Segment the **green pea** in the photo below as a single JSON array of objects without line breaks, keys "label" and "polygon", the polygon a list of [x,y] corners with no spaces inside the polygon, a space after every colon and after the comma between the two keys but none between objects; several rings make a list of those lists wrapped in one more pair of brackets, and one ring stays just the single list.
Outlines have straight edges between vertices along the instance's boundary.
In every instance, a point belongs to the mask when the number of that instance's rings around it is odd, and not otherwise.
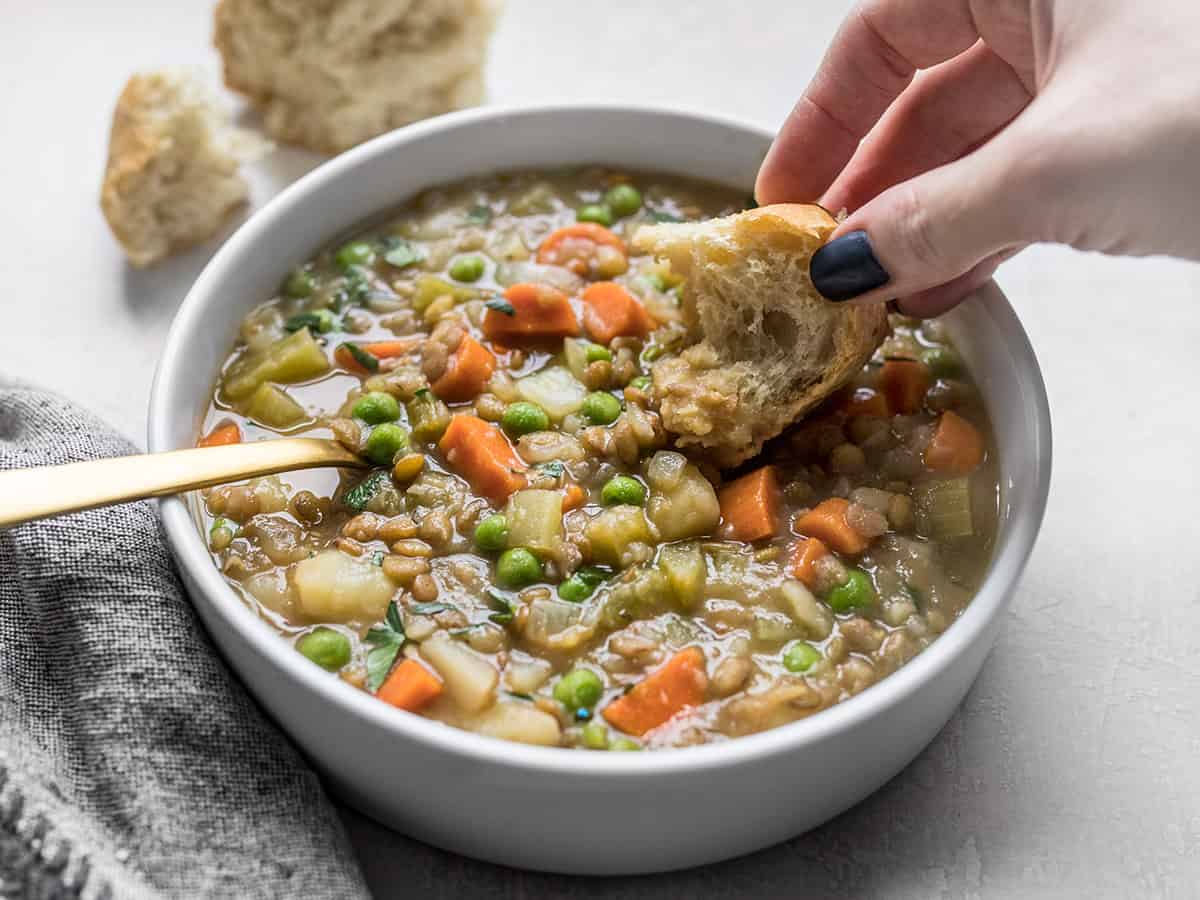
[{"label": "green pea", "polygon": [[952,347],[930,347],[920,352],[920,359],[929,369],[933,376],[939,378],[956,376],[961,372],[962,362],[957,352]]},{"label": "green pea", "polygon": [[875,602],[876,594],[871,578],[867,573],[857,568],[850,568],[848,572],[847,581],[833,588],[828,594],[827,602],[834,611],[839,613],[871,606]]},{"label": "green pea", "polygon": [[597,587],[605,580],[606,574],[601,570],[590,567],[583,567],[559,584],[557,591],[559,597],[564,600],[576,603],[582,602],[590,597]]},{"label": "green pea", "polygon": [[297,650],[307,658],[328,671],[337,671],[349,662],[351,655],[351,648],[349,639],[342,632],[320,625],[302,636],[296,643]]},{"label": "green pea", "polygon": [[645,280],[656,292],[661,293],[666,292],[667,288],[666,282],[660,273],[656,272],[650,272],[643,276]]},{"label": "green pea", "polygon": [[536,403],[521,401],[507,405],[501,420],[502,428],[511,436],[516,437],[538,431],[547,430],[550,426],[549,418],[546,412]]},{"label": "green pea", "polygon": [[505,550],[500,556],[496,565],[496,578],[500,585],[511,588],[521,588],[539,581],[542,576],[541,567],[535,555],[528,548],[518,547]]},{"label": "green pea", "polygon": [[652,380],[650,376],[646,375],[640,375],[630,381],[630,386],[642,391],[646,390],[652,385]]},{"label": "green pea", "polygon": [[220,552],[228,547],[236,535],[237,525],[226,518],[218,517],[213,521],[209,535],[210,547],[213,552]]},{"label": "green pea", "polygon": [[645,504],[646,494],[645,488],[637,479],[624,475],[618,475],[609,480],[601,490],[601,500],[603,504],[608,506],[624,504],[639,506]]},{"label": "green pea", "polygon": [[307,269],[299,268],[290,273],[283,284],[283,291],[286,296],[297,299],[311,296],[317,284],[314,277]]},{"label": "green pea", "polygon": [[628,184],[619,184],[609,189],[604,196],[605,203],[617,217],[626,217],[635,213],[642,207],[642,196],[638,189]]},{"label": "green pea", "polygon": [[558,585],[557,592],[560,598],[569,602],[580,603],[587,599],[593,593],[594,588],[574,575]]},{"label": "green pea", "polygon": [[618,738],[611,742],[608,749],[611,751],[623,752],[634,751],[639,751],[643,748],[634,740],[624,737]]},{"label": "green pea", "polygon": [[621,411],[621,403],[615,396],[606,392],[593,392],[586,397],[581,408],[583,415],[594,424],[601,425],[609,425],[617,419]]},{"label": "green pea", "polygon": [[571,711],[579,709],[590,709],[599,701],[603,693],[603,684],[599,676],[590,669],[576,668],[562,677],[554,687],[553,696]]},{"label": "green pea", "polygon": [[449,273],[452,278],[461,282],[475,282],[484,274],[485,264],[483,258],[477,255],[459,257],[453,261],[449,269]]},{"label": "green pea", "polygon": [[474,534],[474,539],[477,546],[484,551],[500,551],[506,548],[508,536],[508,524],[505,516],[498,513],[484,518],[476,527]]},{"label": "green pea", "polygon": [[375,260],[375,252],[372,246],[364,241],[352,241],[340,247],[335,254],[335,262],[343,269],[349,269],[356,265],[369,265]]},{"label": "green pea", "polygon": [[797,642],[787,649],[783,656],[783,662],[786,669],[791,672],[797,673],[806,671],[821,660],[821,653],[810,644],[803,642]]},{"label": "green pea", "polygon": [[558,597],[569,602],[578,603],[582,602],[592,595],[596,587],[577,575],[573,575],[560,583],[557,589]]},{"label": "green pea", "polygon": [[401,411],[399,404],[395,397],[385,392],[372,391],[358,399],[352,410],[353,416],[369,424],[374,425],[399,420]]},{"label": "green pea", "polygon": [[310,332],[324,334],[332,331],[339,327],[339,323],[335,315],[328,309],[323,308],[294,315],[285,320],[284,326],[287,331],[292,332],[305,328],[309,328]]},{"label": "green pea", "polygon": [[586,348],[586,361],[589,363],[599,361],[612,361],[612,355],[608,348],[596,343],[589,343]]},{"label": "green pea", "polygon": [[607,726],[599,722],[593,721],[583,726],[581,730],[581,742],[585,748],[596,750],[605,750],[608,746],[609,738]]},{"label": "green pea", "polygon": [[589,204],[580,208],[577,213],[577,221],[584,222],[593,222],[607,227],[613,225],[613,215],[611,210],[607,205],[599,204]]},{"label": "green pea", "polygon": [[408,448],[409,442],[409,434],[403,427],[393,423],[382,423],[373,428],[367,438],[364,449],[364,454],[371,462],[382,466],[391,465],[397,453]]}]

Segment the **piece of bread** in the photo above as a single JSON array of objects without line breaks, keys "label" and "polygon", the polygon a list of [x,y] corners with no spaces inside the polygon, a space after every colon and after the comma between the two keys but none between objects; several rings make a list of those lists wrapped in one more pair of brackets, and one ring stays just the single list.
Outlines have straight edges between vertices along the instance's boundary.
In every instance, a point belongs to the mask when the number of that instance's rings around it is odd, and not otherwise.
[{"label": "piece of bread", "polygon": [[225,83],[245,95],[263,112],[266,130],[274,139],[333,154],[412,121],[480,103],[483,93],[483,66],[501,0],[345,0],[339,3],[311,0],[221,0],[216,9],[214,42],[223,59]]},{"label": "piece of bread", "polygon": [[683,288],[683,312],[691,345],[679,355],[657,362],[652,369],[653,386],[666,429],[676,435],[678,446],[703,452],[722,466],[733,466],[757,454],[764,444],[851,378],[867,361],[887,333],[887,314],[882,305],[858,306],[828,302],[814,289],[809,276],[810,258],[836,228],[836,222],[821,206],[779,203],[704,222],[642,226],[633,237],[633,248],[668,260],[673,271],[687,279]]},{"label": "piece of bread", "polygon": [[134,267],[145,267],[184,247],[206,240],[219,229],[230,212],[246,200],[249,189],[237,170],[240,163],[269,150],[269,143],[233,126],[215,94],[193,70],[172,68],[132,76],[117,101],[111,130],[108,161],[101,191],[101,207],[109,225]]}]

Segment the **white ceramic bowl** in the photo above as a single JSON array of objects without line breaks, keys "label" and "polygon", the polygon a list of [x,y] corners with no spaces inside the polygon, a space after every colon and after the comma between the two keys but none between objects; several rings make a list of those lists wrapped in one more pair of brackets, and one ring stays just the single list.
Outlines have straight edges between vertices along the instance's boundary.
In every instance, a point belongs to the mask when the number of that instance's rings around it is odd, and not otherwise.
[{"label": "white ceramic bowl", "polygon": [[[395,710],[308,663],[247,608],[216,570],[184,499],[167,499],[161,504],[166,533],[197,609],[221,651],[257,698],[349,803],[402,832],[445,848],[511,866],[577,873],[640,873],[690,866],[743,854],[811,829],[865,797],[901,770],[944,725],[980,670],[1035,539],[1047,497],[1050,465],[1050,426],[1046,395],[1035,357],[1014,312],[993,283],[946,319],[987,401],[999,443],[1001,479],[1000,518],[994,560],[981,590],[960,619],[921,656],[860,695],[802,722],[718,745],[640,754],[594,753],[525,746],[482,737]],[[248,309],[270,295],[285,273],[335,236],[397,205],[422,188],[496,170],[602,163],[700,177],[749,190],[771,135],[759,129],[706,115],[624,107],[576,106],[509,110],[493,108],[453,114],[382,136],[325,164],[283,192],[232,236],[202,273],[178,311],[155,379],[149,417],[150,451],[192,446],[219,365],[234,342],[238,323]]]}]

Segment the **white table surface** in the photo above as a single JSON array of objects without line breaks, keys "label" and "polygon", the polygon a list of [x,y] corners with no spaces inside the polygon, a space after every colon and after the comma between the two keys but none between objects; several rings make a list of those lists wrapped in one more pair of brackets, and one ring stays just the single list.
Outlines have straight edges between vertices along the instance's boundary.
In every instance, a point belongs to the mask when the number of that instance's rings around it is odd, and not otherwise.
[{"label": "white table surface", "polygon": [[[559,879],[483,865],[419,845],[346,810],[345,819],[372,886],[380,896],[861,897],[1195,897],[1200,889],[1200,612],[1196,453],[1200,445],[1195,350],[1200,331],[1200,267],[1165,260],[1115,260],[1040,247],[1005,265],[998,278],[1018,310],[1042,362],[1055,421],[1055,472],[1045,527],[995,650],[961,710],[918,761],[862,805],[805,837],[741,860],[690,872],[640,879]],[[126,266],[96,205],[112,106],[126,77],[137,68],[192,62],[216,72],[208,2],[22,3],[0,0],[0,90],[5,118],[0,236],[0,370],[47,385],[90,407],[142,444],[148,388],[163,338],[178,304],[217,241],[142,273]],[[849,3],[694,0],[686,4],[615,0],[603,4],[510,0],[490,65],[490,100],[507,103],[558,100],[643,101],[713,110],[773,125],[784,117]],[[255,206],[320,159],[300,151],[281,151],[253,171]]]}]

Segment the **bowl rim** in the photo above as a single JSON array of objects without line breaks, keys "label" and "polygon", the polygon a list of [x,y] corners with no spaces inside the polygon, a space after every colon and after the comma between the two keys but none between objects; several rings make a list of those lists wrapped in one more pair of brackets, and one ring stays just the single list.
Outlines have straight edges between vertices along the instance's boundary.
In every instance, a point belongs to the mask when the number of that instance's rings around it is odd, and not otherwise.
[{"label": "bowl rim", "polygon": [[[379,730],[380,737],[393,742],[415,741],[460,758],[535,773],[555,772],[579,778],[673,775],[737,766],[783,753],[793,753],[851,729],[914,694],[954,664],[1002,612],[1025,567],[1044,516],[1051,469],[1051,430],[1048,398],[1038,361],[1016,313],[993,281],[975,293],[983,315],[1010,338],[1009,349],[1018,365],[1025,368],[1033,402],[1034,486],[1029,514],[1009,520],[1007,539],[998,550],[975,597],[950,628],[904,666],[861,693],[805,719],[763,732],[713,744],[640,753],[580,753],[570,749],[532,746],[484,736],[394,709],[304,660],[246,605],[218,572],[181,496],[159,500],[167,542],[190,583],[194,603],[205,603],[288,680]],[[495,118],[562,117],[582,114],[685,119],[708,127],[742,132],[769,142],[773,134],[756,123],[696,110],[627,103],[554,103],[512,106],[489,106],[447,114],[382,135],[319,165],[279,193],[247,219],[208,262],[180,304],[166,338],[152,383],[148,419],[149,452],[170,450],[169,425],[175,415],[170,401],[186,371],[188,336],[201,327],[213,284],[223,279],[225,270],[289,214],[316,185],[342,177],[407,143]]]}]

